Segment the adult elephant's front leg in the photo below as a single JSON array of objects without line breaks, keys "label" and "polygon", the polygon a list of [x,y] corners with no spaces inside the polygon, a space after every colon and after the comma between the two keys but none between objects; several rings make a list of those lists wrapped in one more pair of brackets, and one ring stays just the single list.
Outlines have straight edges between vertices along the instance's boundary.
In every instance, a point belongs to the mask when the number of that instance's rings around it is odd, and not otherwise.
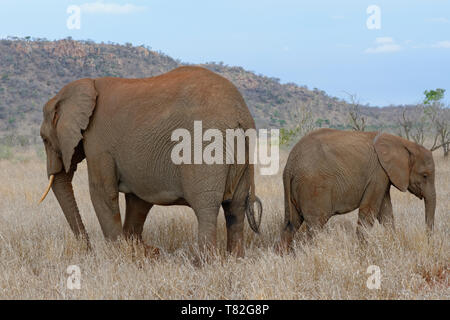
[{"label": "adult elephant's front leg", "polygon": [[88,161],[88,170],[90,193],[92,202],[101,227],[103,233],[106,239],[115,240],[123,234],[120,212],[117,181],[115,171],[115,165],[112,159],[106,156],[96,158],[96,161]]}]

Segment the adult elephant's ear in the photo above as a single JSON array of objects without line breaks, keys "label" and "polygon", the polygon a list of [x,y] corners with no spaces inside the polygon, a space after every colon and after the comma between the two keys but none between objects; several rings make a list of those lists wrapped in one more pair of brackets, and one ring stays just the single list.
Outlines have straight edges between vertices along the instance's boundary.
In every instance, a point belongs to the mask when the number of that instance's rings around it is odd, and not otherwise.
[{"label": "adult elephant's ear", "polygon": [[409,162],[410,154],[408,150],[402,142],[401,138],[388,134],[382,133],[384,134],[378,134],[374,140],[374,147],[381,165],[387,174],[390,180],[397,188],[403,192],[407,190],[409,183],[409,177],[410,173]]},{"label": "adult elephant's ear", "polygon": [[83,137],[81,132],[88,127],[90,117],[92,114],[96,104],[97,92],[95,88],[93,79],[82,79],[70,83],[63,88],[57,95],[57,102],[55,106],[55,111],[53,120],[53,124],[56,128],[56,133],[58,140],[64,166],[67,173],[70,170],[72,158],[75,149]]}]

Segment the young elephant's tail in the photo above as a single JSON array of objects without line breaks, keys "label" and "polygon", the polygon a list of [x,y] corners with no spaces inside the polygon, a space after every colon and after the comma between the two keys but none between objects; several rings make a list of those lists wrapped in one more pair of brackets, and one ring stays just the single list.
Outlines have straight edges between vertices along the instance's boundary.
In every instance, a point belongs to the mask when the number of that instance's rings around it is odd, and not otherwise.
[{"label": "young elephant's tail", "polygon": [[283,174],[284,194],[285,212],[284,225],[282,229],[280,241],[277,246],[277,250],[280,254],[284,252],[288,249],[291,249],[291,244],[293,240],[294,235],[296,231],[301,225],[303,221],[303,216],[301,212],[300,206],[295,202],[295,198],[292,192],[292,188],[293,180],[291,176],[286,169]]},{"label": "young elephant's tail", "polygon": [[[256,196],[255,191],[254,164],[249,164],[248,169],[249,167],[250,173],[249,171],[250,177],[250,192],[246,199],[245,207],[246,207],[245,211],[249,225],[255,233],[259,233],[259,228],[261,223],[263,210],[261,200]],[[254,206],[256,202],[257,206],[257,218],[255,218],[255,210]]]},{"label": "young elephant's tail", "polygon": [[285,227],[290,225],[295,231],[299,228],[303,221],[301,211],[298,205],[296,204],[292,194],[292,184],[293,182],[291,177],[286,176],[284,179],[284,187],[285,209]]}]

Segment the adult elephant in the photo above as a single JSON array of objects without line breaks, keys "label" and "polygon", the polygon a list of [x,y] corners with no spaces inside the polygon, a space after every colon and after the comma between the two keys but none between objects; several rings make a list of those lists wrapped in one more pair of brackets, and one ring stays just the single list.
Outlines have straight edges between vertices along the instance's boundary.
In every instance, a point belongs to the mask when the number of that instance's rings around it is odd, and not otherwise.
[{"label": "adult elephant", "polygon": [[[240,93],[228,80],[206,69],[198,67],[181,67],[162,75],[141,79],[102,78],[77,80],[65,86],[43,107],[44,119],[40,131],[47,153],[47,172],[50,182],[41,202],[51,187],[74,234],[78,237],[83,237],[90,242],[78,210],[71,183],[77,164],[85,158],[87,162],[90,196],[105,238],[114,240],[123,234],[140,240],[146,216],[153,205],[187,205],[194,209],[198,222],[198,240],[201,248],[214,247],[216,240],[216,223],[220,205],[224,209],[227,231],[227,250],[241,257],[244,253],[243,242],[244,217],[246,213],[251,228],[258,233],[259,223],[255,221],[254,202],[259,203],[258,210],[262,214],[261,202],[255,197],[254,168],[247,158],[244,164],[175,164],[171,158],[171,151],[176,143],[170,137],[176,129],[185,128],[193,135],[194,121],[202,121],[203,129],[214,128],[223,133],[228,129],[255,129],[254,121]],[[122,227],[118,198],[119,192],[125,193],[126,203],[126,216]]]},{"label": "adult elephant", "polygon": [[321,129],[311,133],[300,140],[290,153],[283,175],[285,207],[285,219],[280,248],[288,248],[295,232],[305,221],[309,237],[314,229],[321,228],[331,216],[346,213],[359,208],[357,234],[364,239],[362,226],[372,226],[376,218],[382,224],[395,228],[389,187],[393,185],[401,191],[409,191],[425,202],[425,219],[429,231],[433,228],[436,203],[435,182],[435,169],[432,153],[423,147],[400,137],[385,133],[371,132],[352,132],[328,129]]}]

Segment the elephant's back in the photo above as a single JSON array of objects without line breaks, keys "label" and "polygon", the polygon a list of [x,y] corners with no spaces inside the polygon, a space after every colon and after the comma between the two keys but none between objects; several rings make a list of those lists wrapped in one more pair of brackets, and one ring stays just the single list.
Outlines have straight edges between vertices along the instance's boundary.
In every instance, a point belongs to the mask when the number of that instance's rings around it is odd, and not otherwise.
[{"label": "elephant's back", "polygon": [[218,129],[223,128],[235,128],[240,127],[244,129],[255,128],[254,120],[242,95],[233,83],[227,79],[207,69],[200,67],[192,67],[180,67],[165,75],[170,76],[172,72],[174,77],[180,77],[179,89],[180,99],[180,104],[176,106],[176,112],[190,115],[190,120],[202,120],[208,122],[213,126],[217,124]]},{"label": "elephant's back", "polygon": [[117,114],[122,111],[128,114],[137,113],[141,115],[135,119],[143,120],[152,119],[158,123],[168,118],[178,118],[182,123],[187,122],[191,123],[195,120],[202,120],[206,124],[215,125],[219,128],[235,128],[239,126],[245,129],[255,128],[254,120],[242,96],[236,87],[227,79],[205,68],[190,66],[184,66],[155,77],[138,79],[104,78],[96,79],[96,86],[99,92],[99,99],[112,113]]},{"label": "elephant's back", "polygon": [[305,136],[294,146],[293,151],[301,153],[309,152],[314,151],[312,152],[338,151],[342,149],[362,148],[364,146],[372,145],[377,132],[361,132],[338,130],[326,128],[312,131],[312,132]]},{"label": "elephant's back", "polygon": [[348,167],[358,159],[363,159],[359,162],[366,162],[365,158],[369,155],[373,153],[373,139],[376,135],[376,132],[352,132],[325,128],[314,131],[302,138],[293,148],[288,158],[286,166],[287,170],[294,172],[301,170],[306,172],[316,170],[332,174],[333,168],[343,168]]}]

